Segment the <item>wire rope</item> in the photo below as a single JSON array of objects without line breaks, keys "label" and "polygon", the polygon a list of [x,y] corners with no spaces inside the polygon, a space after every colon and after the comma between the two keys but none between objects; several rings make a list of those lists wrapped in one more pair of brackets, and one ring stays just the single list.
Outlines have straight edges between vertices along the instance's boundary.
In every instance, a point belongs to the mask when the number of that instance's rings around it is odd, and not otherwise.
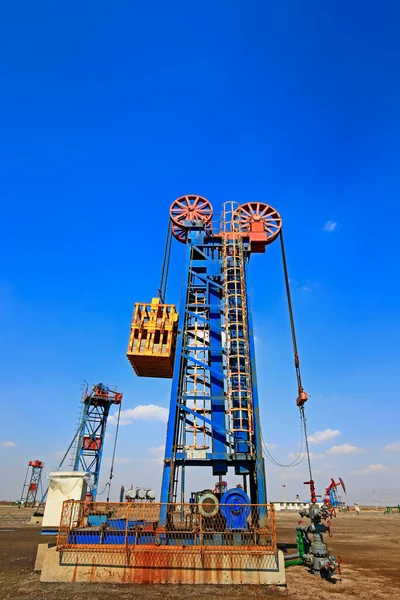
[{"label": "wire rope", "polygon": [[[310,481],[312,481],[312,472],[307,432],[307,426],[304,405],[304,399],[302,402],[301,394],[304,394],[302,382],[295,327],[292,302],[284,242],[282,228],[279,235],[280,239],[281,251],[284,275],[286,294],[288,306],[294,359],[300,404],[299,405],[300,419],[301,441],[300,450],[297,456],[291,463],[285,464],[280,463],[272,456],[263,440],[262,443],[264,454],[274,465],[286,468],[294,467],[298,465],[307,457],[308,468],[310,477]],[[305,444],[305,448],[303,452],[303,439]]]},{"label": "wire rope", "polygon": [[261,433],[262,440],[263,454],[270,462],[276,466],[281,467],[288,468],[292,468],[299,465],[304,459],[307,453],[303,449],[303,422],[300,416],[300,449],[295,459],[290,463],[285,464],[278,461],[273,457],[268,448],[265,442]]},{"label": "wire rope", "polygon": [[172,231],[171,220],[169,220],[167,231],[165,244],[164,249],[164,253],[159,287],[158,292],[159,298],[163,304],[166,294],[168,279],[170,261],[170,257],[172,244]]},{"label": "wire rope", "polygon": [[[301,396],[304,392],[302,384],[301,374],[296,335],[292,304],[290,286],[286,257],[283,234],[282,228],[279,235],[280,239],[282,259],[284,274],[286,293],[288,305],[294,357],[294,361],[298,386],[299,399],[301,400]],[[307,460],[309,469],[310,481],[312,481],[312,472],[307,432],[306,419],[304,405],[304,400],[299,405],[300,413],[300,417],[302,421],[303,430],[305,443]]]},{"label": "wire rope", "polygon": [[[111,465],[110,470],[109,481],[107,485],[105,486],[106,488],[108,484],[109,487],[108,492],[107,502],[109,502],[109,500],[111,489],[111,482],[114,475],[113,474],[114,465],[116,449],[117,442],[118,436],[120,419],[121,409],[121,404],[120,402],[118,413],[116,430],[115,434],[113,450]],[[105,489],[104,487],[104,489],[102,493],[104,493]]]}]

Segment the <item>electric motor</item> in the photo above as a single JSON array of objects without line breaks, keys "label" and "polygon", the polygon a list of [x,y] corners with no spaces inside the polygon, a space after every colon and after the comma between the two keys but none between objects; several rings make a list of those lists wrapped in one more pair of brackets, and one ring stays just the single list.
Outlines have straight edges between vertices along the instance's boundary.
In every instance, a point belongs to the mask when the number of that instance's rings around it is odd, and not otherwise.
[{"label": "electric motor", "polygon": [[247,519],[251,512],[250,499],[244,490],[237,488],[232,488],[224,493],[221,499],[220,512],[226,520],[226,526],[228,530],[242,530],[247,529]]}]

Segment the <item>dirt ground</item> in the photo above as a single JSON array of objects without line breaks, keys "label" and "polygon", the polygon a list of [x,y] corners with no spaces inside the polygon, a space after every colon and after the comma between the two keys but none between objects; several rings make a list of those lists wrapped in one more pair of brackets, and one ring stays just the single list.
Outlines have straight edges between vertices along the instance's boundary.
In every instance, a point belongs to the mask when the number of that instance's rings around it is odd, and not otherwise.
[{"label": "dirt ground", "polygon": [[[302,567],[291,567],[287,569],[287,587],[278,589],[258,586],[189,586],[73,584],[48,584],[39,582],[39,573],[33,572],[37,543],[55,541],[48,536],[44,539],[40,534],[40,526],[27,524],[31,511],[0,506],[0,600],[55,600],[60,597],[64,600],[116,600],[141,598],[145,600],[182,600],[183,596],[189,600],[225,599],[246,600],[250,598],[277,598],[293,600],[382,600],[387,599],[400,600],[400,514],[386,515],[379,513],[363,513],[359,516],[351,513],[340,513],[333,523],[333,537],[328,541],[331,554],[342,557],[342,576],[334,583],[330,583],[310,574]],[[295,552],[295,529],[298,518],[296,513],[277,513],[278,540],[283,550],[288,553]]]}]

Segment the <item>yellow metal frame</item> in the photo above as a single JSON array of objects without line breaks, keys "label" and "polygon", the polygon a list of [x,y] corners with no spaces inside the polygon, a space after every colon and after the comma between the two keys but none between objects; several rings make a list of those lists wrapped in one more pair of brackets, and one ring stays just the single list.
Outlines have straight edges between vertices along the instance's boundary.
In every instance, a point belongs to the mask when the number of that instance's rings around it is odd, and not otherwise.
[{"label": "yellow metal frame", "polygon": [[174,352],[176,341],[178,317],[175,304],[161,304],[159,298],[153,298],[151,303],[136,303],[134,307],[127,356],[137,375],[153,377],[172,377]]}]

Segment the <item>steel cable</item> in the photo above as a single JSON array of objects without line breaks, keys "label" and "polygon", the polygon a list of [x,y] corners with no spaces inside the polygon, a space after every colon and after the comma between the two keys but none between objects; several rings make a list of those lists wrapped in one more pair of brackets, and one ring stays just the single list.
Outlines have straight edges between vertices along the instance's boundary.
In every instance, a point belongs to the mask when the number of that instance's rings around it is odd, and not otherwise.
[{"label": "steel cable", "polygon": [[169,220],[165,244],[164,248],[164,252],[160,282],[158,293],[160,299],[163,304],[164,302],[166,294],[169,270],[170,258],[172,243],[172,233],[171,220]]},{"label": "steel cable", "polygon": [[284,464],[277,461],[272,455],[267,447],[265,442],[261,433],[263,450],[264,455],[270,462],[276,466],[287,468],[292,468],[300,464],[304,459],[307,453],[303,449],[303,422],[300,415],[300,449],[298,454],[292,463]]},{"label": "steel cable", "polygon": [[[294,356],[294,361],[295,365],[299,396],[304,391],[302,385],[300,366],[294,320],[289,280],[283,234],[282,230],[281,228],[280,235],[281,250],[284,274],[285,283],[288,306]],[[310,481],[312,481],[312,473],[309,449],[304,406],[304,402],[299,405],[300,413],[300,417],[302,421],[308,466],[309,468]]]},{"label": "steel cable", "polygon": [[113,472],[115,457],[116,448],[119,429],[119,428],[121,409],[122,404],[120,402],[119,407],[117,421],[116,431],[114,440],[114,444],[112,458],[110,472],[108,485],[109,487],[107,501],[108,503],[111,490],[111,481],[113,477]]},{"label": "steel cable", "polygon": [[[297,343],[292,304],[290,288],[283,234],[282,229],[279,235],[280,239],[282,259],[284,275],[287,301],[288,305],[291,333],[294,356],[294,360],[299,396],[303,391],[299,359],[298,352]],[[281,467],[288,468],[296,466],[302,462],[307,455],[307,459],[310,478],[312,482],[312,473],[310,455],[308,441],[304,403],[299,405],[301,438],[301,444],[299,453],[292,463],[286,464],[282,464],[275,460],[262,439],[263,450],[267,459],[275,465]],[[304,435],[305,449],[303,453],[303,437]]]}]

